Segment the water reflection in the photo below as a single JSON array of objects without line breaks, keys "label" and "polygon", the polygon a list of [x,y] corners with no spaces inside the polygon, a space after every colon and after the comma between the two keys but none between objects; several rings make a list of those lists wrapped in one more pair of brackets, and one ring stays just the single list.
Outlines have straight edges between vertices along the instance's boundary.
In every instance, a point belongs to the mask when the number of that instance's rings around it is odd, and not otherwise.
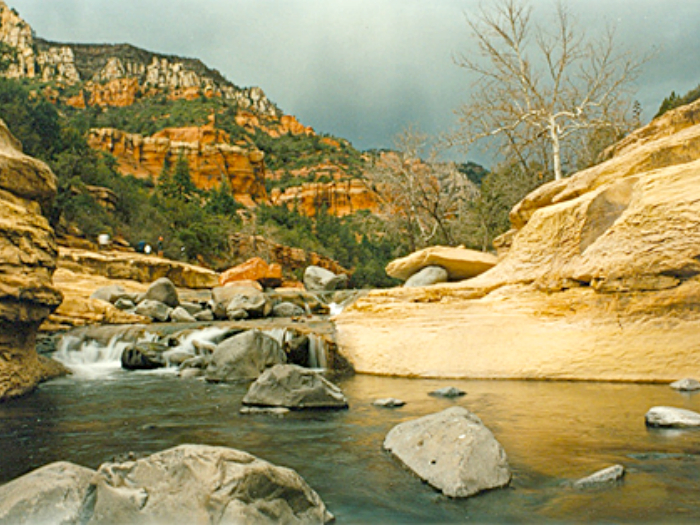
[{"label": "water reflection", "polygon": [[[664,385],[557,382],[412,380],[359,376],[338,380],[350,402],[349,411],[293,413],[283,418],[238,414],[246,385],[211,384],[161,375],[117,372],[104,379],[62,379],[43,385],[35,395],[0,405],[0,437],[3,443],[0,473],[3,482],[49,462],[64,459],[92,467],[123,453],[148,454],[182,443],[203,443],[241,448],[277,464],[294,468],[318,491],[340,523],[430,523],[527,521],[538,522],[604,521],[623,522],[694,521],[700,519],[700,498],[697,494],[700,478],[700,432],[646,429],[643,416],[651,406],[668,405],[700,411],[700,396],[681,394]],[[478,414],[505,447],[514,475],[512,487],[467,500],[449,500],[412,476],[380,448],[385,435],[395,424],[454,405],[464,406]],[[604,490],[574,490],[565,484],[617,462],[629,469],[623,484]],[[429,391],[451,385],[466,391],[468,395],[451,400],[429,396]],[[371,401],[386,397],[400,398],[408,404],[398,409],[375,408]]]}]

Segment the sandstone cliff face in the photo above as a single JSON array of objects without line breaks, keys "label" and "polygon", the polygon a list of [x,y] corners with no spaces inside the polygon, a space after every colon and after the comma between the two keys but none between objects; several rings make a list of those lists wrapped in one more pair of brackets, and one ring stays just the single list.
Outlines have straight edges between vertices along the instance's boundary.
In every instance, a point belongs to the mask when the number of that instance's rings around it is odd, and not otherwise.
[{"label": "sandstone cliff face", "polygon": [[36,331],[41,322],[60,304],[62,296],[53,286],[51,278],[56,264],[57,248],[52,230],[41,212],[41,207],[49,205],[56,192],[56,178],[45,164],[23,154],[20,145],[0,120],[0,400],[24,394],[32,389],[51,373],[47,360],[40,359],[35,350]]},{"label": "sandstone cliff face", "polygon": [[221,184],[223,175],[227,177],[235,198],[245,205],[249,206],[268,200],[264,182],[265,170],[262,152],[255,150],[248,150],[231,144],[227,134],[210,124],[203,127],[169,128],[148,137],[137,134],[131,134],[110,128],[92,129],[87,141],[92,148],[108,152],[114,155],[118,162],[120,172],[142,178],[151,177],[156,180],[160,174],[166,159],[174,166],[181,154],[187,158],[193,182],[201,189],[209,189],[217,187]]},{"label": "sandstone cliff face", "polygon": [[323,183],[304,183],[300,186],[290,187],[282,191],[278,188],[273,189],[270,196],[272,204],[279,206],[284,205],[291,209],[296,208],[301,213],[308,216],[315,216],[324,206],[328,214],[340,217],[352,214],[362,210],[375,211],[379,208],[378,196],[366,186],[361,180],[352,179]]},{"label": "sandstone cliff face", "polygon": [[700,295],[700,102],[669,113],[628,137],[609,152],[609,160],[569,178],[544,185],[524,199],[511,213],[513,229],[500,244],[506,252],[494,269],[463,283],[412,290],[376,291],[338,318],[339,344],[359,372],[422,376],[666,381],[697,374],[700,321],[697,305]]}]

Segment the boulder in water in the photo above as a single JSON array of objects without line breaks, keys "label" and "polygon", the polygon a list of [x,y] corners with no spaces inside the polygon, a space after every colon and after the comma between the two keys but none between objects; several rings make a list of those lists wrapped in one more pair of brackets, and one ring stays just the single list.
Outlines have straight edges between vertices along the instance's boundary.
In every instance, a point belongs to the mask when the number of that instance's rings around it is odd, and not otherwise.
[{"label": "boulder in water", "polygon": [[616,482],[622,479],[625,473],[625,468],[621,465],[615,465],[596,472],[584,478],[580,479],[573,484],[574,488],[588,488]]},{"label": "boulder in water", "polygon": [[511,475],[505,451],[490,431],[475,414],[462,407],[452,407],[441,412],[396,425],[386,436],[383,447],[394,455],[407,467],[422,479],[449,497],[468,497],[485,490],[506,486],[510,483]]},{"label": "boulder in water", "polygon": [[258,378],[263,371],[268,367],[286,362],[286,356],[278,342],[274,339],[258,330],[249,330],[229,338],[218,344],[212,356],[206,369],[206,380],[214,382],[249,380]]},{"label": "boulder in water", "polygon": [[646,425],[652,427],[671,427],[675,428],[700,427],[700,413],[684,409],[665,406],[658,406],[650,409],[645,416]]},{"label": "boulder in water", "polygon": [[382,398],[375,400],[372,404],[375,406],[385,408],[397,408],[405,405],[406,403],[402,400],[394,398]]},{"label": "boulder in water", "polygon": [[669,385],[673,388],[680,391],[691,391],[700,390],[700,381],[692,378],[686,378],[679,380],[672,383]]},{"label": "boulder in water", "polygon": [[95,471],[69,462],[60,461],[46,465],[0,486],[0,523],[17,524],[80,523],[80,512],[88,493]]},{"label": "boulder in water", "polygon": [[166,345],[155,342],[138,342],[124,349],[121,356],[121,367],[127,370],[149,370],[163,367],[167,364],[163,354],[169,349]]},{"label": "boulder in water", "polygon": [[465,392],[455,387],[446,387],[435,390],[428,394],[435,397],[440,397],[451,398],[460,397],[466,395]]},{"label": "boulder in water", "polygon": [[285,407],[295,409],[322,408],[348,408],[348,402],[341,389],[323,377],[319,372],[293,364],[286,364],[273,366],[265,371],[251,386],[243,401],[245,405]]}]

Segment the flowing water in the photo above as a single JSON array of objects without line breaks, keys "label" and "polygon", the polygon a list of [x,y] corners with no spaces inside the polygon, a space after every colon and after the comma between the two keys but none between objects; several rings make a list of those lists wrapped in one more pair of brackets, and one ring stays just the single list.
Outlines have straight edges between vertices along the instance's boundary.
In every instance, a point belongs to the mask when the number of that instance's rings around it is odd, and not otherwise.
[{"label": "flowing water", "polygon": [[[126,372],[104,363],[85,364],[74,376],[51,381],[26,398],[0,404],[0,482],[5,482],[52,461],[66,460],[94,468],[127,452],[145,455],[184,443],[199,443],[239,448],[276,464],[295,468],[319,494],[340,523],[370,523],[597,522],[700,522],[700,432],[646,429],[643,416],[651,406],[668,405],[700,411],[700,395],[680,394],[666,385],[560,382],[418,380],[360,376],[335,379],[350,401],[350,410],[294,412],[284,417],[238,414],[247,384],[209,384],[197,379],[181,380],[171,372]],[[464,500],[447,499],[412,475],[381,449],[384,436],[395,424],[455,405],[463,406],[478,414],[506,449],[513,474],[512,486]],[[566,483],[618,462],[628,469],[623,483],[594,490],[573,490]],[[448,400],[427,395],[443,386],[455,386],[467,392],[463,397]],[[407,403],[403,408],[388,409],[372,406],[374,399],[396,396]],[[97,354],[100,348],[83,348]]]}]

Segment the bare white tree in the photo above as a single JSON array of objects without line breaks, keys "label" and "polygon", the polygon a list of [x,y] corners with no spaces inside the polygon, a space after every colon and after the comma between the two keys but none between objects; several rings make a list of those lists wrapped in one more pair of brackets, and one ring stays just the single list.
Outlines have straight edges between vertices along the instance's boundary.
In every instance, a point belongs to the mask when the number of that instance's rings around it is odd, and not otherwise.
[{"label": "bare white tree", "polygon": [[478,47],[478,53],[459,55],[456,63],[478,76],[470,100],[459,109],[460,127],[456,140],[466,146],[488,137],[502,137],[501,145],[518,158],[526,168],[528,149],[544,141],[547,147],[547,164],[551,165],[556,179],[562,178],[564,151],[571,137],[579,132],[600,129],[615,129],[625,124],[620,109],[629,104],[626,100],[631,83],[638,75],[644,60],[629,52],[618,52],[613,28],[596,40],[589,39],[579,30],[562,4],[556,4],[554,21],[547,31],[531,21],[531,8],[526,2],[518,0],[499,0],[492,11],[482,9],[478,17],[467,20]]}]

